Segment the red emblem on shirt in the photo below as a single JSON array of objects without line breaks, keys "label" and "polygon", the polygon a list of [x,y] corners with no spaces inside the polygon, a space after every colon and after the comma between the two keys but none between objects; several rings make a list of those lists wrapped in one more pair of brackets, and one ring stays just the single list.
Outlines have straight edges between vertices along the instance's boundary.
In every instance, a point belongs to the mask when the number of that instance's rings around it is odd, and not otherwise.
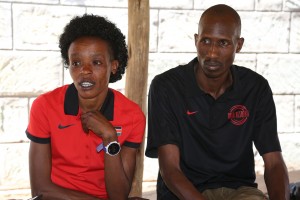
[{"label": "red emblem on shirt", "polygon": [[249,116],[249,113],[246,107],[242,105],[234,105],[230,110],[228,114],[228,118],[233,124],[238,126],[244,124]]},{"label": "red emblem on shirt", "polygon": [[199,111],[191,111],[187,110],[186,114],[187,112],[187,115],[193,115],[197,113]]}]

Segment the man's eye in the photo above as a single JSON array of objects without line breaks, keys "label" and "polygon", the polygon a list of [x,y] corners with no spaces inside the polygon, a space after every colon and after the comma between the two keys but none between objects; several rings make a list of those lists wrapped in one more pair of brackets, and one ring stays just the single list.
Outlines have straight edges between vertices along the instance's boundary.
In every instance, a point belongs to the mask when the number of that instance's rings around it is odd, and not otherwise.
[{"label": "man's eye", "polygon": [[221,40],[219,43],[221,47],[222,45],[224,47],[229,45],[229,42],[225,40]]},{"label": "man's eye", "polygon": [[205,44],[209,44],[210,42],[210,40],[206,38],[205,38],[201,40],[201,43]]}]

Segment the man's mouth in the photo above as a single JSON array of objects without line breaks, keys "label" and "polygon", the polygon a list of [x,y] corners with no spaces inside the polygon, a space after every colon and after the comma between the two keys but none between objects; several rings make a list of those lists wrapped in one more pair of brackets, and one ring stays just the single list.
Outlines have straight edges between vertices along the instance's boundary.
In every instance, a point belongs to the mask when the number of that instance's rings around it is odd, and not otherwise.
[{"label": "man's mouth", "polygon": [[214,67],[218,67],[223,65],[219,62],[215,61],[205,61],[204,64],[208,66]]},{"label": "man's mouth", "polygon": [[222,68],[222,63],[215,61],[205,61],[204,64],[208,70],[213,70],[211,71],[218,70],[221,66]]}]

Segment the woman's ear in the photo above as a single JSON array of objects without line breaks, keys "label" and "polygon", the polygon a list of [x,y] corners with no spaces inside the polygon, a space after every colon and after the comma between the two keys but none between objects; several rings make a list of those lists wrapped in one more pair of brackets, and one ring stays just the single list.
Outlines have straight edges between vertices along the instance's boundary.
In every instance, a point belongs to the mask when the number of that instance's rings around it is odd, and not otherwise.
[{"label": "woman's ear", "polygon": [[113,60],[111,66],[111,72],[112,74],[116,74],[119,64],[118,60]]}]

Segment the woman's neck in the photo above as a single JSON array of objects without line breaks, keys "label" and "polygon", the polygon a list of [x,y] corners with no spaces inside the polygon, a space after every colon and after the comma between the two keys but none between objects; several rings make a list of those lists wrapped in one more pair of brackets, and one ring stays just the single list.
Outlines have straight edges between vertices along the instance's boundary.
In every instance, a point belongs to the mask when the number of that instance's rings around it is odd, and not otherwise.
[{"label": "woman's neck", "polygon": [[88,99],[86,99],[79,97],[79,106],[83,113],[85,113],[91,111],[99,111],[101,108],[106,98],[108,89],[105,91],[101,92],[101,94],[100,94],[94,98]]}]

